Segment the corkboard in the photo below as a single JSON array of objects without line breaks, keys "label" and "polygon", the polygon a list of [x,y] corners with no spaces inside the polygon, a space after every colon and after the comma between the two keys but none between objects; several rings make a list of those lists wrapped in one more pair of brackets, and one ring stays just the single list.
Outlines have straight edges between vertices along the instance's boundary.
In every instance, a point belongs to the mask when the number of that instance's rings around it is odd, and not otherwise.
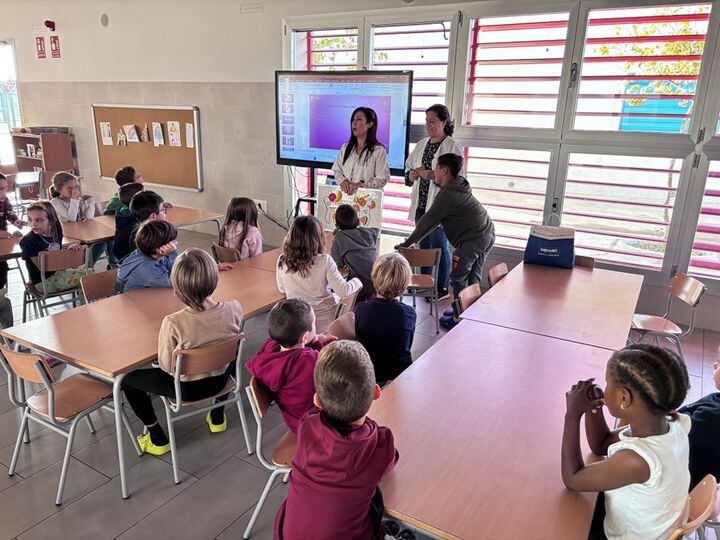
[{"label": "corkboard", "polygon": [[[203,191],[199,127],[199,111],[197,107],[152,107],[102,104],[92,104],[100,173],[103,178],[114,180],[116,171],[127,165],[132,165],[143,174],[146,183],[180,189],[196,191]],[[117,146],[117,134],[123,130],[124,125],[134,124],[139,137],[146,122],[148,126],[149,142],[128,142],[126,146]],[[167,128],[167,121],[178,121],[180,125],[180,137],[182,146],[177,147],[169,146],[169,138]],[[152,130],[152,122],[161,122],[165,145],[156,147],[153,143]],[[103,144],[99,122],[110,122],[113,141],[113,146]],[[186,123],[193,123],[194,147],[188,149],[186,138]]]}]

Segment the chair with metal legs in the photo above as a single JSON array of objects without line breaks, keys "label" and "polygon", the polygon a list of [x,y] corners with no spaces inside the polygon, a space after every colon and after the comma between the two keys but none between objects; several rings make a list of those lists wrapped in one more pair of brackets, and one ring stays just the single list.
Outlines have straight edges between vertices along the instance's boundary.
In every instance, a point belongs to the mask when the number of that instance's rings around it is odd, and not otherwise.
[{"label": "chair with metal legs", "polygon": [[[28,422],[32,420],[67,438],[67,442],[62,464],[61,474],[56,497],[56,506],[61,504],[74,439],[77,427],[81,420],[85,419],[92,434],[96,432],[89,415],[93,412],[103,407],[111,408],[113,390],[112,386],[84,373],[76,374],[57,382],[54,374],[41,355],[16,352],[0,344],[0,362],[8,375],[8,386],[10,401],[17,407],[23,410],[22,419],[8,473],[9,477],[14,475],[22,442],[29,442],[28,433]],[[24,381],[38,384],[45,387],[26,399],[24,393]],[[125,413],[121,409],[122,421],[131,438],[134,439],[129,421]]]},{"label": "chair with metal legs", "polygon": [[256,453],[260,462],[271,474],[265,486],[248,524],[243,534],[243,539],[249,539],[254,525],[276,478],[282,475],[284,483],[288,481],[291,470],[291,463],[294,456],[297,444],[297,438],[295,433],[291,431],[286,432],[275,447],[271,462],[263,456],[262,446],[263,428],[262,421],[273,400],[272,393],[254,377],[252,377],[246,390],[257,426]]},{"label": "chair with metal legs", "polygon": [[[194,349],[179,349],[174,351],[172,359],[172,369],[174,376],[175,398],[160,396],[165,408],[171,452],[174,482],[180,484],[176,441],[174,427],[175,422],[188,417],[204,413],[219,406],[228,405],[235,403],[237,406],[248,454],[253,454],[247,423],[242,405],[241,364],[242,346],[245,335],[241,333],[236,336],[216,344]],[[222,390],[213,395],[197,401],[183,401],[181,390],[181,376],[212,372],[227,367],[230,363],[235,363],[235,376],[228,378],[228,382]],[[229,393],[229,398],[216,402],[215,398]],[[205,405],[198,408],[198,403],[209,402]],[[188,407],[185,412],[180,412],[184,407]]]}]

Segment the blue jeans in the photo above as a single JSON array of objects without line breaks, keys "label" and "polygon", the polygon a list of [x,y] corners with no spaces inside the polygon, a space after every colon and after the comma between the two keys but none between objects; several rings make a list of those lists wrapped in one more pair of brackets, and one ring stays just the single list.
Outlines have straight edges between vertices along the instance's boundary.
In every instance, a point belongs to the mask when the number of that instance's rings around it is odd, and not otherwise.
[{"label": "blue jeans", "polygon": [[[449,284],[450,264],[450,252],[449,243],[442,227],[437,227],[432,233],[419,242],[420,248],[424,249],[437,248],[441,248],[441,255],[438,272],[437,283],[439,288],[447,289]],[[425,213],[425,210],[418,208],[415,215],[415,222],[416,224]],[[421,269],[423,274],[431,274],[431,268],[427,267]]]}]

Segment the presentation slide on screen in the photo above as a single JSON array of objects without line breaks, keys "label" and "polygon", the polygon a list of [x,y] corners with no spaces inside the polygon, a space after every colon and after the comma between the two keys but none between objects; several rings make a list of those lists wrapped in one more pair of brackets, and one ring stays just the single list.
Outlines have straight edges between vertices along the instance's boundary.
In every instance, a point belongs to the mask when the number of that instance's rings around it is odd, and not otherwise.
[{"label": "presentation slide on screen", "polygon": [[324,75],[295,73],[278,75],[278,109],[280,159],[325,163],[334,163],[340,148],[351,136],[350,124],[352,111],[360,106],[372,108],[378,116],[377,138],[387,149],[390,168],[403,169],[406,143],[409,96],[409,75],[378,74],[356,75]]}]

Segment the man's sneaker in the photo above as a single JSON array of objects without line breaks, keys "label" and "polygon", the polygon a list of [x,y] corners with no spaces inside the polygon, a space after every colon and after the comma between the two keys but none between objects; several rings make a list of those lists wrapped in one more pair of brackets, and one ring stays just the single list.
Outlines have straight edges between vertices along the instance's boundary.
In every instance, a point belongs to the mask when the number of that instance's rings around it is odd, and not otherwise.
[{"label": "man's sneaker", "polygon": [[442,327],[448,329],[448,330],[454,328],[458,323],[455,319],[453,315],[449,315],[451,316],[444,316],[440,318],[439,322]]},{"label": "man's sneaker", "polygon": [[220,433],[226,431],[227,427],[227,417],[223,414],[223,422],[220,424],[216,424],[212,423],[211,415],[209,411],[206,416],[206,421],[210,429],[211,433]]},{"label": "man's sneaker", "polygon": [[157,456],[161,456],[169,452],[170,452],[171,448],[169,442],[167,444],[160,446],[154,444],[151,439],[149,431],[147,434],[136,436],[140,447],[143,452],[146,453]]},{"label": "man's sneaker", "polygon": [[[438,288],[437,291],[438,301],[439,301],[445,298],[449,295],[449,289],[447,288]],[[426,295],[425,299],[427,302],[431,302],[431,297]]]},{"label": "man's sneaker", "polygon": [[443,313],[443,317],[448,317],[454,315],[454,311],[453,308],[447,308]]}]

